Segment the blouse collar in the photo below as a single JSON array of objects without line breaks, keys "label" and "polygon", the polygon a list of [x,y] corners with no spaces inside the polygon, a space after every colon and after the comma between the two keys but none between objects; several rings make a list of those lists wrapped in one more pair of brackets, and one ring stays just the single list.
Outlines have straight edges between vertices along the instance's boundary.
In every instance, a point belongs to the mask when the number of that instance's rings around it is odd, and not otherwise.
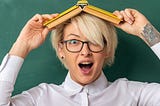
[{"label": "blouse collar", "polygon": [[71,79],[70,73],[68,73],[63,84],[65,90],[69,92],[70,95],[75,95],[73,94],[79,93],[83,91],[87,92],[89,94],[93,94],[99,92],[103,90],[109,85],[108,81],[105,76],[103,72],[102,72],[99,78],[95,81],[87,85],[83,86],[79,84]]}]

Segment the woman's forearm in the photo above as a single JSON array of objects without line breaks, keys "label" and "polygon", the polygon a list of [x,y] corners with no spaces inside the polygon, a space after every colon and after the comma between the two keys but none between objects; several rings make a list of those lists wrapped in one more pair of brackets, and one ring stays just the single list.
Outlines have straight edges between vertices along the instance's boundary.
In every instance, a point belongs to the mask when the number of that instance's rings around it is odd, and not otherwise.
[{"label": "woman's forearm", "polygon": [[149,23],[145,25],[142,33],[141,34],[143,37],[146,43],[151,47],[159,42],[160,42],[160,33]]}]

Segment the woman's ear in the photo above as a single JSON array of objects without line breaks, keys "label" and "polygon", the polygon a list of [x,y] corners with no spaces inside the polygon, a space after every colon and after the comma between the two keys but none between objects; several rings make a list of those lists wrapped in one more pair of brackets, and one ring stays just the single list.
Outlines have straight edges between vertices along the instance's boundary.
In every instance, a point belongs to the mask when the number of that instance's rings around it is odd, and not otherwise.
[{"label": "woman's ear", "polygon": [[61,43],[58,44],[58,50],[57,48],[59,57],[63,57],[64,59],[64,57],[63,44]]},{"label": "woman's ear", "polygon": [[110,58],[112,53],[110,52],[105,52],[105,59]]}]

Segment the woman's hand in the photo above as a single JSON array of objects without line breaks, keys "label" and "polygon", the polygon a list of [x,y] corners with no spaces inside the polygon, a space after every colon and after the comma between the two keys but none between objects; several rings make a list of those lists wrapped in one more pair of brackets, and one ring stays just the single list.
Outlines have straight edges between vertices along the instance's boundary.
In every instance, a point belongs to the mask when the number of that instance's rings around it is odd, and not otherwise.
[{"label": "woman's hand", "polygon": [[137,11],[138,10],[132,9],[124,9],[126,10],[119,11],[115,11],[114,14],[116,15],[123,20],[124,20],[123,22],[118,25],[114,25],[117,27],[130,34],[135,35],[139,37],[147,44],[151,47],[152,46],[158,43],[159,41],[160,43],[160,34],[151,24],[144,15]]},{"label": "woman's hand", "polygon": [[130,34],[135,35],[143,39],[144,40],[145,40],[142,35],[144,27],[149,23],[149,22],[145,16],[138,11],[134,9],[127,9],[120,11],[116,11],[113,13],[124,21],[122,22],[118,25],[114,25],[117,27]]},{"label": "woman's hand", "polygon": [[22,30],[20,34],[10,51],[9,54],[14,55],[21,56],[19,57],[25,58],[30,51],[40,46],[45,40],[48,34],[49,30],[48,28],[43,26],[43,23],[47,20],[51,19],[57,16],[57,14],[53,14],[51,15],[47,14],[43,15],[37,14],[31,18],[27,23]]}]

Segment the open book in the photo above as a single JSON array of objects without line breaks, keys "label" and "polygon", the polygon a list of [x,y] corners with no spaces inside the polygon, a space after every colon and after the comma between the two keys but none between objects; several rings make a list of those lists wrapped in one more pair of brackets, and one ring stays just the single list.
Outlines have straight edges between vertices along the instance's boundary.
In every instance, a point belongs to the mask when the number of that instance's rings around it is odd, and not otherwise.
[{"label": "open book", "polygon": [[120,23],[121,19],[118,18],[118,17],[111,13],[102,9],[96,7],[91,5],[89,5],[87,0],[79,0],[77,3],[77,4],[63,12],[56,17],[44,23],[43,25],[49,28],[50,29],[56,26],[69,19],[73,17],[82,12],[82,11],[87,13],[90,14],[91,14],[105,20],[113,23],[118,24]]}]

